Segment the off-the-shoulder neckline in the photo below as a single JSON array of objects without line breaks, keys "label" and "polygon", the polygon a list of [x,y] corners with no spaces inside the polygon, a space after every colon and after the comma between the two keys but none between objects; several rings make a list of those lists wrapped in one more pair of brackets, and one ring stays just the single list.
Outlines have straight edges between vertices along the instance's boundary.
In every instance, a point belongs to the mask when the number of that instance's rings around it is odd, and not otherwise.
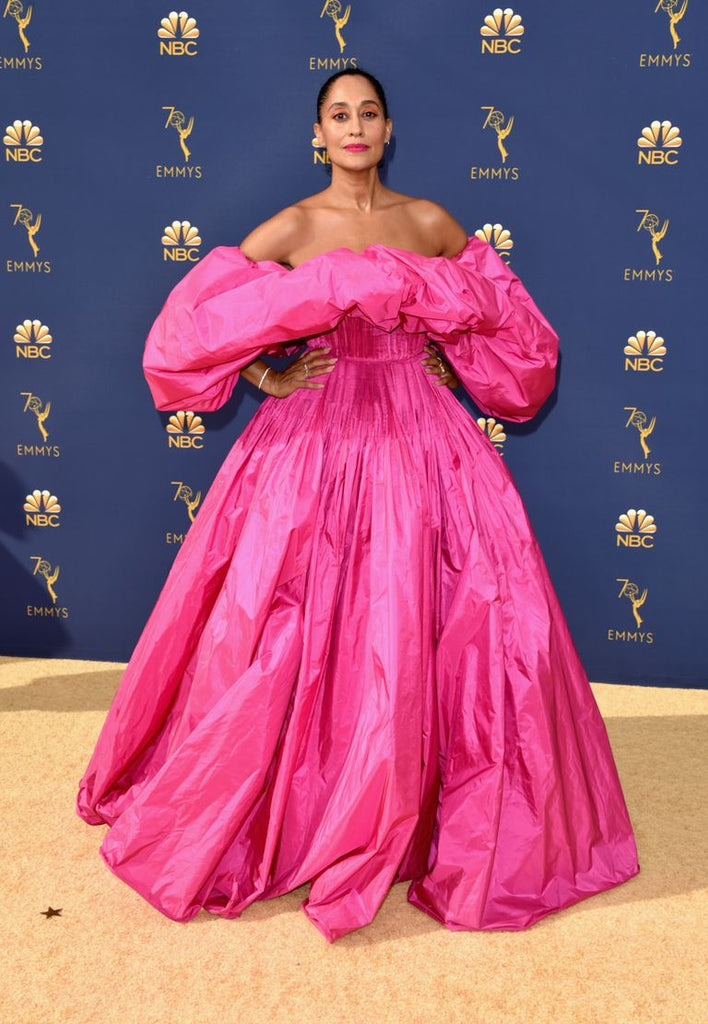
[{"label": "off-the-shoulder neckline", "polygon": [[450,257],[440,255],[436,256],[429,256],[414,251],[386,245],[382,243],[371,243],[358,252],[347,247],[342,246],[316,254],[294,267],[288,267],[278,261],[268,259],[257,261],[252,260],[242,252],[245,259],[255,266],[271,265],[288,273],[292,273],[313,262],[338,253],[346,253],[350,255],[360,257],[372,250],[382,250],[426,261],[438,261],[442,260],[454,263],[466,253],[472,243],[481,241],[476,235],[468,236],[467,241],[462,249],[456,254]]}]

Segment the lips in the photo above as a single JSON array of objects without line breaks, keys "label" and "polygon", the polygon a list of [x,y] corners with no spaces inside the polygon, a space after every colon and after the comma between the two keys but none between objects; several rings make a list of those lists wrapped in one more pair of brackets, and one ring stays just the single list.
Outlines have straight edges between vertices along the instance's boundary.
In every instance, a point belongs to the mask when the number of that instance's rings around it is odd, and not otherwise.
[{"label": "lips", "polygon": [[369,148],[367,145],[361,144],[353,144],[343,147],[350,151],[363,151]]}]

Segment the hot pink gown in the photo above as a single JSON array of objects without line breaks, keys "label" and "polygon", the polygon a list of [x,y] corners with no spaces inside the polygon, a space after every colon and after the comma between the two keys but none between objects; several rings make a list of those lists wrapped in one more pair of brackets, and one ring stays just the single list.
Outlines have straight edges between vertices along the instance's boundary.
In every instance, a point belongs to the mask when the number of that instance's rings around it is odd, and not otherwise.
[{"label": "hot pink gown", "polygon": [[328,345],[340,359],[320,390],[299,388],[284,400],[267,396],[229,451],[179,551],[118,688],[80,786],[76,810],[88,824],[109,824],[99,852],[110,869],[168,918],[187,922],[202,910],[234,919],[253,901],[275,897],[311,881],[302,910],[329,942],[371,922],[392,884],[409,879],[408,901],[452,930],[523,929],[553,912],[625,881],[639,872],[634,835],[604,723],[573,643],[522,502],[503,459],[452,391],[423,370],[423,346],[435,340],[484,414],[515,422],[532,418],[553,389],[558,338],[518,278],[488,243],[473,236],[455,258],[430,257],[374,243],[358,254],[343,248],[320,254],[291,271],[274,261],[252,262],[236,247],[215,247],[171,291],[145,342],[144,369],[157,409],[211,411],[228,401],[242,367],[261,354]]}]

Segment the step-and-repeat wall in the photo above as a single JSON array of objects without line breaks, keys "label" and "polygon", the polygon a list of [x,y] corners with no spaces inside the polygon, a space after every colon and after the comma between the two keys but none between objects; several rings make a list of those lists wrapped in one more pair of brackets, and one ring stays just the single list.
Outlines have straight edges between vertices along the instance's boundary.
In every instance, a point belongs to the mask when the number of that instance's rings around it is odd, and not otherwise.
[{"label": "step-and-repeat wall", "polygon": [[329,184],[327,156],[312,146],[316,91],[333,70],[359,66],[379,77],[387,92],[394,131],[380,176],[391,189],[436,200],[507,259],[562,339],[557,390],[533,422],[517,425],[485,419],[465,394],[458,395],[508,464],[525,502],[579,651],[593,680],[662,685],[708,686],[704,590],[708,573],[704,521],[708,493],[703,439],[706,381],[704,217],[706,17],[696,0],[524,4],[517,9],[416,0],[309,0],[243,4],[197,0],[184,12],[143,0],[108,6],[2,0],[0,31],[2,172],[0,348],[2,427],[0,652],[126,661],[217,469],[263,396],[242,378],[231,400],[217,413],[157,413],[140,370],[144,340],[172,285],[215,245],[237,245],[251,229],[282,207]]}]

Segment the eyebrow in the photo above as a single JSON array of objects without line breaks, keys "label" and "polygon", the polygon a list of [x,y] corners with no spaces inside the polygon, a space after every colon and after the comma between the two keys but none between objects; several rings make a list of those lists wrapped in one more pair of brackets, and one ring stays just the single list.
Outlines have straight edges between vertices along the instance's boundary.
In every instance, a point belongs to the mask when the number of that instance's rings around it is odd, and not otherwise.
[{"label": "eyebrow", "polygon": [[[347,106],[351,105],[343,101],[338,101],[327,107],[328,111],[335,107],[342,106]],[[369,99],[365,100],[362,100],[359,105],[361,106],[370,103],[380,108],[380,106],[375,99]]]}]

